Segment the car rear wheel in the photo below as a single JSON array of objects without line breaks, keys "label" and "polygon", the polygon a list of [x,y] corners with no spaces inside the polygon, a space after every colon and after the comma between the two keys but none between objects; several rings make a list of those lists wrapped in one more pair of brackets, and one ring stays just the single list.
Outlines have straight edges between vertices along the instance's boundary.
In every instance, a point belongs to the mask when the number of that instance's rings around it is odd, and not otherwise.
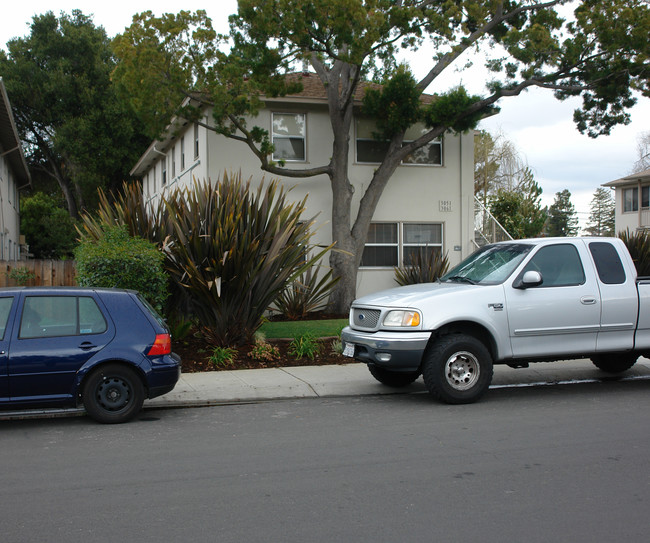
[{"label": "car rear wheel", "polygon": [[471,336],[463,334],[452,334],[447,336],[443,336],[436,341],[425,356],[423,367],[423,377],[428,390],[436,399],[451,404],[463,404],[475,402],[487,391],[491,382],[493,373],[493,363],[491,355],[482,342]]},{"label": "car rear wheel", "polygon": [[144,386],[135,371],[127,367],[117,364],[107,364],[96,369],[88,378],[83,386],[82,397],[87,414],[95,420],[101,423],[121,423],[129,421],[141,410],[145,395]]},{"label": "car rear wheel", "polygon": [[593,364],[604,372],[611,373],[621,373],[631,368],[636,362],[638,358],[638,355],[632,354],[609,354],[605,355],[599,355],[591,358]]},{"label": "car rear wheel", "polygon": [[373,377],[382,384],[393,387],[402,387],[407,386],[415,381],[420,376],[420,372],[399,372],[387,370],[373,365],[369,365],[368,368]]}]

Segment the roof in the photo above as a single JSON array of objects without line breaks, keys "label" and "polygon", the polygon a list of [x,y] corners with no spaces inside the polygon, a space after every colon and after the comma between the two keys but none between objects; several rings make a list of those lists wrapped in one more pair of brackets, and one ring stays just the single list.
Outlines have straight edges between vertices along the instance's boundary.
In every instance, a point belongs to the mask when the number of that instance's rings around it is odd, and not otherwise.
[{"label": "roof", "polygon": [[31,178],[23,152],[20,139],[17,131],[9,100],[2,78],[0,76],[0,156],[5,156],[18,183],[19,187],[31,184]]},{"label": "roof", "polygon": [[633,173],[625,177],[603,184],[602,186],[611,187],[615,187],[627,185],[635,185],[640,182],[646,182],[650,181],[650,169],[639,172]]},{"label": "roof", "polygon": [[[316,74],[307,72],[290,74],[286,77],[302,83],[303,89],[298,93],[270,98],[261,97],[263,101],[276,104],[309,104],[327,106],[327,94],[324,85]],[[162,156],[176,140],[179,129],[188,124],[188,120],[178,117],[174,117],[163,134],[148,147],[130,172],[131,177],[144,174]],[[367,89],[381,89],[382,85],[376,83],[361,81],[357,87],[355,94],[355,105],[360,106],[364,95]],[[193,103],[199,107],[200,101],[192,97],[184,99],[183,106]],[[433,100],[434,95],[424,94],[421,97],[422,102],[428,104]]]}]

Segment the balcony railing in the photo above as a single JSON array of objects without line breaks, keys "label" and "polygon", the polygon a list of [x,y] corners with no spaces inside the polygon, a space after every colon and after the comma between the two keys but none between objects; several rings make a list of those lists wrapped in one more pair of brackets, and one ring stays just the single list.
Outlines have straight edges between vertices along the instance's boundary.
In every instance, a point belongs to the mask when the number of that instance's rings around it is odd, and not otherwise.
[{"label": "balcony railing", "polygon": [[475,230],[474,243],[477,248],[490,243],[501,241],[505,241],[513,239],[512,237],[498,221],[494,217],[478,198],[475,195]]}]

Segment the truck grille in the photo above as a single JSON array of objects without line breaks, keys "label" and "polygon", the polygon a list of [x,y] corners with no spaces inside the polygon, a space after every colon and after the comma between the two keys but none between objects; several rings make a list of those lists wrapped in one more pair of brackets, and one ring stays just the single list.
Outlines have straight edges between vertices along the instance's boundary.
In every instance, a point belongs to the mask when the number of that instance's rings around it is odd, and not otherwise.
[{"label": "truck grille", "polygon": [[361,308],[353,308],[352,312],[353,320],[354,325],[363,328],[373,329],[377,327],[379,320],[381,312],[380,310]]}]

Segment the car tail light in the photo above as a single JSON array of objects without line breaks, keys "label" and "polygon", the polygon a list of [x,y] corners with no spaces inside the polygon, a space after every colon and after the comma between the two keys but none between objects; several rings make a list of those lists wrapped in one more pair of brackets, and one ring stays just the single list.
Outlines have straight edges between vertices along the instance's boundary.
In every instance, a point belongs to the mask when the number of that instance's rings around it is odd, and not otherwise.
[{"label": "car tail light", "polygon": [[147,354],[147,356],[159,356],[169,354],[171,353],[171,338],[170,334],[164,333],[166,334],[157,334],[154,343]]}]

